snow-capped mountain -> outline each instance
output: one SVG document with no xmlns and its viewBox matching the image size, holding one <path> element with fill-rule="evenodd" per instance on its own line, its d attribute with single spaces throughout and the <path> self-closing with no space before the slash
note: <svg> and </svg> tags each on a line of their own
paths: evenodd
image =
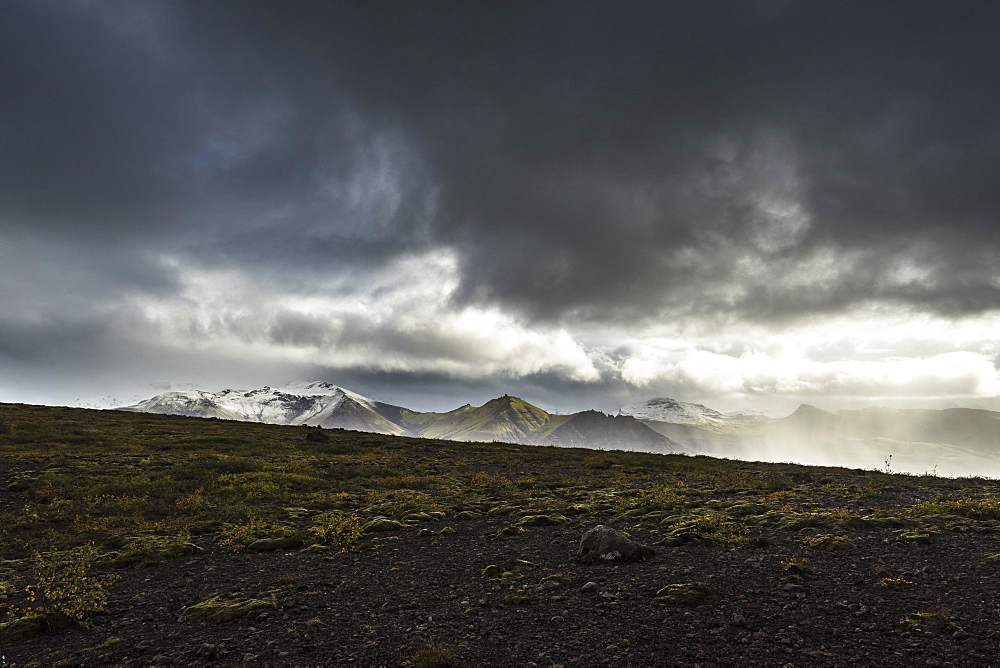
<svg viewBox="0 0 1000 668">
<path fill-rule="evenodd" d="M 423 413 L 376 401 L 329 383 L 288 383 L 280 388 L 265 387 L 249 391 L 228 389 L 218 392 L 191 390 L 167 392 L 120 410 L 226 419 L 285 425 L 306 425 L 418 437 L 487 442 L 496 440 L 517 443 L 632 450 L 662 453 L 688 452 L 670 438 L 629 417 L 612 417 L 593 411 L 567 415 L 553 415 L 518 398 L 505 395 L 477 407 L 467 405 L 446 413 Z"/>
<path fill-rule="evenodd" d="M 683 402 L 668 398 L 654 398 L 646 401 L 622 407 L 617 414 L 631 416 L 640 420 L 704 426 L 723 424 L 744 424 L 753 422 L 768 417 L 762 413 L 747 411 L 724 413 L 700 404 Z"/>
<path fill-rule="evenodd" d="M 145 386 L 145 391 L 130 391 L 126 393 L 110 394 L 101 396 L 79 397 L 70 406 L 102 410 L 107 409 L 116 409 L 120 407 L 133 405 L 142 401 L 152 392 L 162 392 L 172 391 L 177 392 L 197 389 L 197 386 L 189 383 L 180 384 L 162 383 L 150 383 Z"/>
<path fill-rule="evenodd" d="M 324 427 L 340 427 L 395 434 L 402 432 L 398 426 L 384 417 L 383 412 L 397 412 L 400 408 L 377 402 L 345 389 L 325 382 L 291 383 L 277 388 L 264 387 L 247 391 L 230 389 L 214 392 L 191 390 L 168 392 L 124 408 L 131 411 L 206 417 L 286 425 L 316 425 Z"/>
</svg>

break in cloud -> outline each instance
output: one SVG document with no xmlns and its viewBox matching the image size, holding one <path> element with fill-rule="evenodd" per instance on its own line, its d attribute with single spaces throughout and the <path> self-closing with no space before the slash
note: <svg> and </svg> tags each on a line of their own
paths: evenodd
<svg viewBox="0 0 1000 668">
<path fill-rule="evenodd" d="M 992 71 L 1000 50 L 994 34 L 1000 9 L 988 3 L 538 3 L 510 6 L 332 3 L 24 0 L 0 8 L 0 400 L 63 402 L 95 394 L 138 392 L 153 381 L 190 382 L 214 388 L 321 378 L 416 408 L 444 408 L 510 391 L 557 409 L 614 408 L 633 399 L 664 395 L 726 407 L 788 408 L 799 401 L 830 404 L 968 402 L 1000 395 L 996 358 L 1000 288 L 1000 126 L 994 121 L 1000 86 Z"/>
</svg>

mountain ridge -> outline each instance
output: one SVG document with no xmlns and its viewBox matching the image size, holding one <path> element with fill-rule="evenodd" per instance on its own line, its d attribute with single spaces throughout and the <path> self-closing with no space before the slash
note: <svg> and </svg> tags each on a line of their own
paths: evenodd
<svg viewBox="0 0 1000 668">
<path fill-rule="evenodd" d="M 749 421 L 724 423 L 714 420 L 668 422 L 641 418 L 644 425 L 690 449 L 719 457 L 777 462 L 793 461 L 805 464 L 873 468 L 891 467 L 894 471 L 964 476 L 1000 476 L 1000 413 L 977 408 L 909 409 L 875 407 L 834 411 L 828 411 L 809 404 L 801 404 L 794 412 L 781 418 L 757 418 Z"/>
<path fill-rule="evenodd" d="M 215 393 L 197 390 L 164 393 L 120 410 L 184 415 L 289 425 L 301 425 L 450 440 L 483 442 L 498 441 L 535 445 L 627 450 L 662 453 L 687 453 L 686 449 L 668 437 L 631 418 L 609 416 L 595 411 L 565 415 L 554 415 L 520 398 L 506 395 L 492 399 L 478 407 L 467 404 L 448 412 L 421 412 L 377 401 L 329 383 L 289 383 L 279 388 L 264 387 L 246 391 L 228 389 Z"/>
</svg>

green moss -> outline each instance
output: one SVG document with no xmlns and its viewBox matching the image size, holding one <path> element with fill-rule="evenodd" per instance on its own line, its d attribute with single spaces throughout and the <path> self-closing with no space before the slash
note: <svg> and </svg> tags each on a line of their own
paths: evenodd
<svg viewBox="0 0 1000 668">
<path fill-rule="evenodd" d="M 803 542 L 810 547 L 818 550 L 837 551 L 844 551 L 853 549 L 854 545 L 850 539 L 844 536 L 825 534 L 818 534 L 816 536 L 805 538 Z"/>
<path fill-rule="evenodd" d="M 939 531 L 927 528 L 922 530 L 905 530 L 897 531 L 895 539 L 897 543 L 926 545 L 933 543 Z"/>
<path fill-rule="evenodd" d="M 258 553 L 282 550 L 294 550 L 300 548 L 303 544 L 302 539 L 292 536 L 284 536 L 286 537 L 267 538 L 255 540 L 245 547 L 244 551 L 251 553 Z"/>
<path fill-rule="evenodd" d="M 695 607 L 714 604 L 717 599 L 717 592 L 712 586 L 703 583 L 671 584 L 659 590 L 655 596 L 657 602 L 673 606 L 688 607 Z"/>
<path fill-rule="evenodd" d="M 47 630 L 47 626 L 43 615 L 33 615 L 0 624 L 0 643 L 16 642 L 29 639 L 41 634 Z"/>
<path fill-rule="evenodd" d="M 257 610 L 274 609 L 278 606 L 274 598 L 254 599 L 228 599 L 220 597 L 214 597 L 188 607 L 183 611 L 181 616 L 187 619 L 202 620 L 214 623 L 220 623 L 244 617 Z"/>
<path fill-rule="evenodd" d="M 67 615 L 59 612 L 30 615 L 4 623 L 0 624 L 0 643 L 16 642 L 30 639 L 48 631 L 58 631 L 74 625 L 74 620 Z"/>
<path fill-rule="evenodd" d="M 565 524 L 569 522 L 568 518 L 560 514 L 553 514 L 549 515 L 527 515 L 518 520 L 514 525 L 521 526 L 548 526 Z"/>
<path fill-rule="evenodd" d="M 373 533 L 393 531 L 407 527 L 404 523 L 384 517 L 380 517 L 371 520 L 362 526 L 362 533 Z"/>
<path fill-rule="evenodd" d="M 169 560 L 201 551 L 199 547 L 180 537 L 164 536 L 142 536 L 130 539 L 120 551 L 107 555 L 106 564 L 115 568 L 140 567 L 148 567 L 164 563 Z"/>
<path fill-rule="evenodd" d="M 944 613 L 938 612 L 920 612 L 909 614 L 900 622 L 911 629 L 917 629 L 922 628 L 940 633 L 944 633 L 958 628 L 957 624 L 951 621 Z"/>
</svg>

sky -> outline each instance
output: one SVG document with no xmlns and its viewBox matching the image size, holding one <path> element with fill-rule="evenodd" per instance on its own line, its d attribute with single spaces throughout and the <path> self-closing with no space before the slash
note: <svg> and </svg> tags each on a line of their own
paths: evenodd
<svg viewBox="0 0 1000 668">
<path fill-rule="evenodd" d="M 247 388 L 309 380 L 331 381 L 367 396 L 420 410 L 445 410 L 510 392 L 552 411 L 606 410 L 656 396 L 783 414 L 803 402 L 827 408 L 891 405 L 1000 407 L 1000 121 L 1000 4 L 989 2 L 678 1 L 674 2 L 289 2 L 149 0 L 1 0 L 0 5 L 0 401 L 67 404 L 98 396 L 145 397 L 171 387 Z"/>
</svg>

